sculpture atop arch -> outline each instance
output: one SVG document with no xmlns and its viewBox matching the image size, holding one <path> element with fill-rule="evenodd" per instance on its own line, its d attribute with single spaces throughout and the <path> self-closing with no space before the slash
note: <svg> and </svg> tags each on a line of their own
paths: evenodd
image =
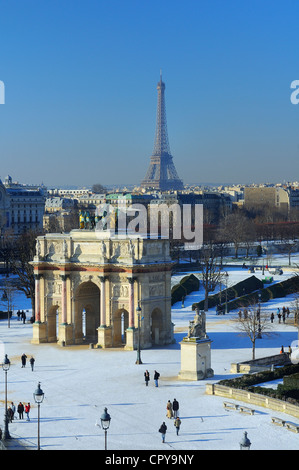
<svg viewBox="0 0 299 470">
<path fill-rule="evenodd" d="M 136 309 L 138 302 L 142 310 L 142 318 L 140 332 L 141 348 L 148 348 L 155 344 L 165 345 L 173 342 L 173 326 L 171 320 L 171 275 L 172 263 L 169 253 L 169 241 L 165 239 L 151 239 L 139 237 L 135 234 L 131 236 L 126 235 L 112 234 L 108 231 L 84 230 L 74 230 L 69 233 L 61 234 L 48 234 L 38 237 L 36 255 L 32 262 L 36 279 L 35 320 L 33 327 L 32 343 L 53 342 L 65 345 L 92 343 L 101 348 L 116 347 L 125 341 L 124 347 L 131 350 L 136 348 L 138 319 Z"/>
</svg>

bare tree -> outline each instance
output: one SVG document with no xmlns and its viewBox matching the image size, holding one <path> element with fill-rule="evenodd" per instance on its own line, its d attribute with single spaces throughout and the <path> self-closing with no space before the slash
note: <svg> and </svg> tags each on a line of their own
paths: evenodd
<svg viewBox="0 0 299 470">
<path fill-rule="evenodd" d="M 23 233 L 18 236 L 11 254 L 11 262 L 12 272 L 18 276 L 18 290 L 19 290 L 25 293 L 26 297 L 31 299 L 32 311 L 32 316 L 35 317 L 35 280 L 33 267 L 31 263 L 35 255 L 36 239 L 39 234 L 41 233 L 33 231 L 29 231 Z"/>
<path fill-rule="evenodd" d="M 11 280 L 7 279 L 6 278 L 3 284 L 3 288 L 1 300 L 1 304 L 4 305 L 7 311 L 8 327 L 9 329 L 10 327 L 10 320 L 12 312 L 14 308 L 14 301 L 16 289 L 15 285 L 13 284 Z"/>
<path fill-rule="evenodd" d="M 99 183 L 94 183 L 96 184 L 93 184 L 92 188 L 92 192 L 97 194 L 106 193 L 107 191 L 107 190 L 103 185 Z"/>
<path fill-rule="evenodd" d="M 255 359 L 255 350 L 256 340 L 264 336 L 271 336 L 271 323 L 268 316 L 264 313 L 262 313 L 259 303 L 253 303 L 245 307 L 239 311 L 239 315 L 231 321 L 235 322 L 236 329 L 248 336 L 251 341 L 252 345 L 252 359 Z"/>
<path fill-rule="evenodd" d="M 235 212 L 230 214 L 222 220 L 220 227 L 220 235 L 224 241 L 229 243 L 233 243 L 235 251 L 235 258 L 238 258 L 238 251 L 241 244 L 243 243 L 247 245 L 247 252 L 248 252 L 250 243 L 254 241 L 256 237 L 254 225 L 253 221 L 249 219 L 246 215 L 240 212 Z"/>
<path fill-rule="evenodd" d="M 200 250 L 200 265 L 202 276 L 202 281 L 205 292 L 204 309 L 206 311 L 208 311 L 208 300 L 209 292 L 213 291 L 220 282 L 221 278 L 221 272 L 219 268 L 220 265 L 218 257 L 219 253 L 215 246 L 211 243 L 207 243 L 209 244 L 204 244 Z"/>
<path fill-rule="evenodd" d="M 280 247 L 279 245 L 279 251 L 288 255 L 288 263 L 290 267 L 291 265 L 291 255 L 298 250 L 298 242 L 290 241 L 284 241 Z"/>
<path fill-rule="evenodd" d="M 4 262 L 5 264 L 6 275 L 8 276 L 9 274 L 10 264 L 11 252 L 13 248 L 14 242 L 14 234 L 12 230 L 13 229 L 7 229 L 1 237 L 0 242 L 0 260 Z"/>
</svg>

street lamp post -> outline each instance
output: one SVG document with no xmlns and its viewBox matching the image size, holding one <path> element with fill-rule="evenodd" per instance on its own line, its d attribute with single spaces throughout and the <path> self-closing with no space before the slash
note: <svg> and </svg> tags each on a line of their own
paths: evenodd
<svg viewBox="0 0 299 470">
<path fill-rule="evenodd" d="M 10 328 L 10 314 L 9 299 L 7 294 L 7 290 L 5 289 L 3 290 L 2 299 L 1 297 L 2 302 L 7 302 L 7 307 L 8 323 L 8 328 Z"/>
<path fill-rule="evenodd" d="M 111 418 L 107 411 L 107 410 L 106 406 L 104 409 L 104 413 L 102 414 L 100 420 L 101 418 L 101 424 L 103 431 L 104 429 L 105 437 L 105 450 L 107 450 L 107 430 L 109 429 Z"/>
<path fill-rule="evenodd" d="M 4 431 L 3 438 L 4 440 L 12 438 L 10 437 L 8 426 L 8 419 L 7 400 L 7 373 L 10 367 L 10 361 L 8 358 L 7 354 L 5 354 L 5 356 L 4 360 L 2 364 L 2 367 L 5 373 L 5 407 L 4 426 Z"/>
<path fill-rule="evenodd" d="M 40 405 L 42 402 L 44 398 L 44 393 L 40 386 L 40 382 L 39 381 L 37 388 L 33 394 L 34 399 L 38 406 L 38 446 L 37 450 L 40 450 Z"/>
<path fill-rule="evenodd" d="M 227 299 L 228 301 L 227 297 L 228 283 L 228 272 L 226 272 L 226 279 L 225 277 L 226 284 L 225 299 L 225 314 L 229 313 L 228 312 Z"/>
<path fill-rule="evenodd" d="M 137 358 L 135 363 L 138 364 L 142 364 L 141 358 L 140 343 L 140 337 L 141 319 L 141 309 L 139 305 L 139 303 L 136 309 L 138 321 L 138 339 L 137 354 Z"/>
<path fill-rule="evenodd" d="M 262 296 L 260 292 L 259 291 L 258 298 L 259 296 L 259 300 L 258 317 L 258 333 L 257 338 L 260 339 L 262 338 L 261 331 L 261 324 L 260 320 L 261 308 L 261 296 Z"/>
</svg>

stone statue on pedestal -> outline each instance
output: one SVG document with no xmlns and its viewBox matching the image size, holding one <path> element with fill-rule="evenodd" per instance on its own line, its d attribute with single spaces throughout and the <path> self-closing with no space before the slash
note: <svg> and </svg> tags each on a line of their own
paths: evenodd
<svg viewBox="0 0 299 470">
<path fill-rule="evenodd" d="M 211 341 L 206 333 L 206 315 L 204 311 L 199 312 L 198 308 L 196 308 L 196 313 L 193 321 L 189 321 L 189 327 L 188 334 L 181 343 L 181 369 L 178 378 L 182 380 L 201 380 L 201 379 L 213 377 L 214 373 L 213 369 L 211 367 Z"/>
<path fill-rule="evenodd" d="M 196 309 L 196 313 L 193 321 L 190 321 L 189 323 L 188 338 L 195 338 L 202 339 L 207 337 L 206 332 L 206 318 L 205 313 L 203 310 L 199 315 L 199 311 L 200 310 Z"/>
</svg>

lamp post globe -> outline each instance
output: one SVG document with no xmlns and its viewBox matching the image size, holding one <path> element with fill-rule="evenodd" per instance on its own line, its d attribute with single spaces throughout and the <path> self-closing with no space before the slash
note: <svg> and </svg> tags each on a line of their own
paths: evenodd
<svg viewBox="0 0 299 470">
<path fill-rule="evenodd" d="M 7 372 L 9 370 L 10 366 L 10 361 L 6 353 L 4 359 L 4 360 L 2 364 L 2 367 L 5 372 Z"/>
<path fill-rule="evenodd" d="M 242 439 L 239 444 L 240 444 L 240 450 L 250 450 L 251 443 L 247 436 L 247 432 L 245 431 Z"/>
<path fill-rule="evenodd" d="M 100 420 L 101 418 L 101 425 L 103 429 L 104 430 L 105 430 L 109 429 L 111 418 L 107 411 L 107 410 L 106 406 L 104 409 L 104 413 L 102 414 Z"/>
<path fill-rule="evenodd" d="M 33 395 L 34 397 L 35 402 L 38 404 L 42 403 L 42 402 L 44 398 L 44 393 L 40 386 L 40 382 L 39 382 L 35 391 Z"/>
</svg>

